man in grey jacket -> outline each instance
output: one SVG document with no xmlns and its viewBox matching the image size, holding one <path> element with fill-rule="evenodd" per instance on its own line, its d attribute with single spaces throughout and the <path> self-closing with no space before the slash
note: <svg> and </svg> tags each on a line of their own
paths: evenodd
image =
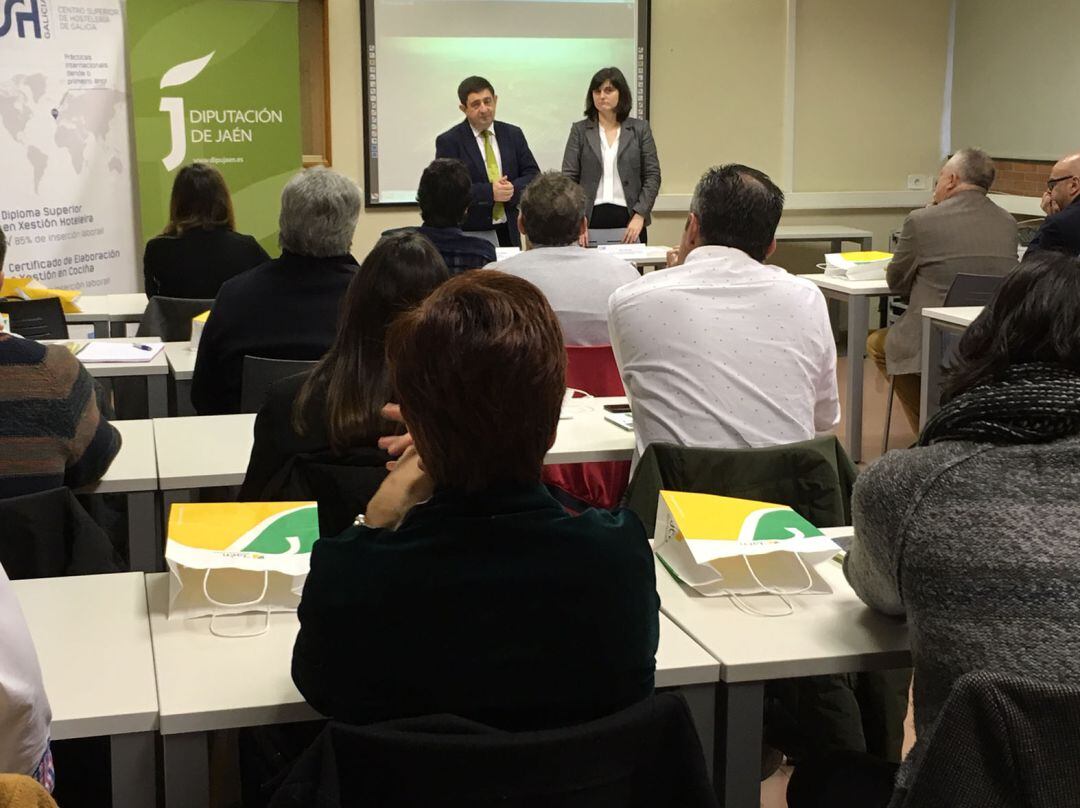
<svg viewBox="0 0 1080 808">
<path fill-rule="evenodd" d="M 985 152 L 977 149 L 960 149 L 941 168 L 935 187 L 931 206 L 913 211 L 904 222 L 898 246 L 885 274 L 891 293 L 909 297 L 908 311 L 890 328 L 874 331 L 868 338 L 866 350 L 884 376 L 894 376 L 896 393 L 912 428 L 917 431 L 919 423 L 922 308 L 943 305 L 947 291 L 957 274 L 1004 275 L 1017 265 L 1017 224 L 1010 214 L 986 197 L 997 173 L 993 162 Z"/>
</svg>

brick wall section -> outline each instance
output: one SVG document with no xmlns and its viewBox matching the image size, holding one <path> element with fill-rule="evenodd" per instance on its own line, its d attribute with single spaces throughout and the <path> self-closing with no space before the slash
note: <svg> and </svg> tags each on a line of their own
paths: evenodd
<svg viewBox="0 0 1080 808">
<path fill-rule="evenodd" d="M 1001 158 L 994 158 L 997 171 L 995 182 L 991 192 L 1036 197 L 1040 197 L 1046 189 L 1046 181 L 1050 175 L 1053 161 L 1012 160 Z"/>
</svg>

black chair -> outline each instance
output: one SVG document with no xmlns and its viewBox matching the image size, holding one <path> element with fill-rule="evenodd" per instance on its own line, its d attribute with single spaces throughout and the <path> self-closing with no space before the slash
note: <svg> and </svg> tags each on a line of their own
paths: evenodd
<svg viewBox="0 0 1080 808">
<path fill-rule="evenodd" d="M 0 562 L 11 579 L 37 578 L 106 573 L 120 571 L 121 563 L 107 535 L 91 518 L 69 489 L 65 487 L 0 500 Z"/>
<path fill-rule="evenodd" d="M 1063 684 L 985 672 L 970 672 L 957 678 L 928 739 L 923 739 L 922 756 L 916 760 L 907 791 L 898 791 L 890 805 L 894 808 L 984 808 L 988 806 L 1025 806 L 1029 808 L 1070 808 L 1077 804 L 1077 785 L 1080 779 L 1080 689 L 1074 684 Z"/>
<path fill-rule="evenodd" d="M 279 380 L 311 370 L 318 363 L 314 360 L 286 360 L 246 355 L 243 359 L 241 385 L 241 413 L 257 413 L 266 399 L 272 385 Z"/>
<path fill-rule="evenodd" d="M 8 315 L 10 319 L 10 331 L 29 339 L 39 340 L 50 339 L 67 339 L 69 335 L 61 301 L 57 296 L 32 300 L 0 299 L 0 312 Z"/>
<path fill-rule="evenodd" d="M 984 275 L 960 273 L 956 275 L 947 292 L 943 303 L 943 307 L 987 306 L 992 299 L 1006 276 L 998 275 Z M 888 391 L 886 413 L 882 442 L 882 454 L 887 452 L 895 388 L 895 379 L 891 377 Z M 945 340 L 946 356 L 959 337 Z"/>
<path fill-rule="evenodd" d="M 155 336 L 160 337 L 163 342 L 177 342 L 190 340 L 193 318 L 211 309 L 214 299 L 193 299 L 155 296 L 150 298 L 136 333 L 137 337 Z"/>
<path fill-rule="evenodd" d="M 331 722 L 299 760 L 271 801 L 271 808 L 361 806 L 393 806 L 397 808 L 502 807 L 525 808 L 710 808 L 718 803 L 706 772 L 701 746 L 685 702 L 677 694 L 658 694 L 609 717 L 564 729 L 511 733 L 446 714 L 358 727 Z"/>
</svg>

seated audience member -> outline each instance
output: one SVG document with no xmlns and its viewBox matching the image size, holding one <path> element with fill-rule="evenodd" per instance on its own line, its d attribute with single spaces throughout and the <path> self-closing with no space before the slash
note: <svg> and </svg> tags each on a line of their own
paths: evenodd
<svg viewBox="0 0 1080 808">
<path fill-rule="evenodd" d="M 1028 250 L 1054 250 L 1080 256 L 1080 169 L 1080 152 L 1064 157 L 1054 165 L 1047 181 L 1047 190 L 1044 194 L 1041 206 L 1047 216 L 1033 240 L 1028 244 Z"/>
<path fill-rule="evenodd" d="M 883 375 L 894 377 L 896 394 L 913 429 L 917 432 L 919 426 L 922 308 L 943 305 L 948 290 L 957 274 L 1004 275 L 1017 265 L 1017 225 L 1013 216 L 986 197 L 996 173 L 994 164 L 985 152 L 975 149 L 961 149 L 941 167 L 933 193 L 932 206 L 913 211 L 905 220 L 896 252 L 887 269 L 887 281 L 892 293 L 909 297 L 908 309 L 891 328 L 874 331 L 867 340 L 867 351 Z"/>
<path fill-rule="evenodd" d="M 159 295 L 169 297 L 207 299 L 214 298 L 223 283 L 238 274 L 268 261 L 270 257 L 252 236 L 237 233 L 230 194 L 221 173 L 210 164 L 194 163 L 180 169 L 174 180 L 170 202 L 169 221 L 162 234 L 148 241 L 144 253 L 144 269 L 145 291 L 148 297 Z"/>
<path fill-rule="evenodd" d="M 354 528 L 316 543 L 299 611 L 300 629 L 293 652 L 293 680 L 312 706 L 327 716 L 353 723 L 446 712 L 512 731 L 559 727 L 598 718 L 632 704 L 652 693 L 658 633 L 658 602 L 653 564 L 645 529 L 631 511 L 589 511 L 570 517 L 540 483 L 542 459 L 554 440 L 564 391 L 566 355 L 558 321 L 541 293 L 529 283 L 501 273 L 484 271 L 451 278 L 415 309 L 397 318 L 387 338 L 391 383 L 415 446 L 405 451 Z"/>
<path fill-rule="evenodd" d="M 835 427 L 839 420 L 835 348 L 824 297 L 811 282 L 764 263 L 775 249 L 775 231 L 783 210 L 784 194 L 764 173 L 735 164 L 711 168 L 696 186 L 678 254 L 682 265 L 648 274 L 616 290 L 609 302 L 609 326 L 611 341 L 628 397 L 632 404 L 639 453 L 654 441 L 684 446 L 723 448 L 759 447 L 808 440 Z"/>
<path fill-rule="evenodd" d="M 914 711 L 917 742 L 895 779 L 901 789 L 917 775 L 920 757 L 954 681 L 965 672 L 981 670 L 1073 685 L 1080 676 L 1080 582 L 1080 503 L 1080 348 L 1080 262 L 1074 257 L 1041 251 L 1030 255 L 1006 278 L 995 299 L 961 337 L 957 362 L 946 382 L 946 403 L 926 424 L 917 448 L 890 452 L 858 476 L 853 499 L 855 537 L 844 567 L 848 580 L 862 599 L 875 610 L 908 618 L 914 659 Z M 791 807 L 827 805 L 885 806 L 890 799 L 896 769 L 850 756 L 796 769 L 788 795 Z M 854 782 L 864 784 L 861 792 L 847 791 Z"/>
<path fill-rule="evenodd" d="M 346 463 L 351 454 L 378 455 L 383 462 L 389 459 L 377 447 L 378 438 L 394 433 L 396 427 L 381 416 L 382 407 L 393 397 L 389 382 L 385 346 L 385 332 L 396 315 L 416 305 L 449 276 L 444 262 L 428 240 L 415 233 L 403 233 L 383 238 L 366 257 L 347 289 L 338 334 L 332 347 L 310 374 L 299 374 L 275 384 L 255 421 L 255 439 L 240 499 L 255 500 L 268 496 L 267 490 L 286 465 L 298 455 L 330 455 Z M 349 525 L 355 509 L 338 531 Z M 320 497 L 320 510 L 326 510 Z"/>
<path fill-rule="evenodd" d="M 609 343 L 607 320 L 607 301 L 616 289 L 640 277 L 640 273 L 630 264 L 613 256 L 584 248 L 578 243 L 588 226 L 585 216 L 586 195 L 578 184 L 558 172 L 548 172 L 531 182 L 522 196 L 518 220 L 519 231 L 528 237 L 529 249 L 489 267 L 526 279 L 542 290 L 558 316 L 567 345 L 605 345 Z"/>
<path fill-rule="evenodd" d="M 0 565 L 0 772 L 31 776 L 51 792 L 54 784 L 53 761 L 49 743 L 51 718 L 51 711 L 34 645 L 16 596 L 4 568 Z"/>
<path fill-rule="evenodd" d="M 283 189 L 279 221 L 281 256 L 231 279 L 221 287 L 201 337 L 192 384 L 192 402 L 199 415 L 239 412 L 242 362 L 245 355 L 280 359 L 319 360 L 335 340 L 340 304 L 358 263 L 348 252 L 360 209 L 360 193 L 354 182 L 327 168 L 310 168 L 295 175 Z"/>
<path fill-rule="evenodd" d="M 423 172 L 417 192 L 417 202 L 420 208 L 423 225 L 417 230 L 434 244 L 452 274 L 479 268 L 496 259 L 495 246 L 486 239 L 470 235 L 461 228 L 470 205 L 472 184 L 467 167 L 460 160 L 441 158 L 433 161 Z"/>
<path fill-rule="evenodd" d="M 46 345 L 0 331 L 0 422 L 4 425 L 0 438 L 0 498 L 18 496 L 65 486 L 75 488 L 95 482 L 105 473 L 120 448 L 121 436 L 99 411 L 96 383 L 71 351 L 63 345 Z M 0 284 L 3 280 L 6 238 L 0 229 Z"/>
</svg>

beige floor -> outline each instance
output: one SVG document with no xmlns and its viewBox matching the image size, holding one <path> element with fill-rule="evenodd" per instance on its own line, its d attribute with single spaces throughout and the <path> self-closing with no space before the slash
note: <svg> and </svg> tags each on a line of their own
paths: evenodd
<svg viewBox="0 0 1080 808">
<path fill-rule="evenodd" d="M 868 358 L 864 369 L 863 431 L 861 468 L 881 456 L 881 441 L 885 420 L 888 385 Z M 791 767 L 783 766 L 771 777 L 761 784 L 761 808 L 786 808 L 785 790 L 792 771 Z M 890 431 L 889 449 L 906 448 L 915 442 L 916 436 L 901 409 L 898 401 L 894 401 L 892 421 Z M 846 389 L 845 378 L 847 357 L 841 357 L 837 360 L 841 402 L 845 401 Z M 905 724 L 905 754 L 914 740 L 914 730 L 911 720 L 910 706 Z M 845 414 L 842 410 L 841 422 L 835 433 L 843 436 Z"/>
</svg>

